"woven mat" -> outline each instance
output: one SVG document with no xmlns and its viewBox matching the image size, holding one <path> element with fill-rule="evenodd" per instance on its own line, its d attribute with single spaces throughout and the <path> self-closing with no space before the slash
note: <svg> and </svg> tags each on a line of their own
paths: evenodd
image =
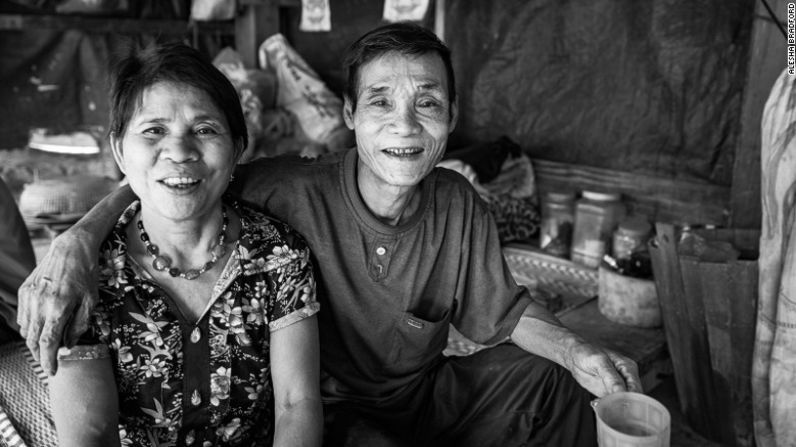
<svg viewBox="0 0 796 447">
<path fill-rule="evenodd" d="M 580 266 L 568 260 L 556 257 L 522 245 L 509 245 L 503 248 L 504 257 L 515 280 L 519 284 L 527 287 L 532 291 L 538 288 L 543 288 L 561 296 L 564 306 L 555 314 L 559 317 L 574 309 L 587 303 L 595 298 L 598 292 L 598 274 L 597 270 Z M 486 347 L 469 340 L 451 326 L 447 347 L 443 354 L 456 356 L 469 355 Z"/>
<path fill-rule="evenodd" d="M 0 346 L 0 446 L 17 447 L 57 447 L 57 438 L 54 425 L 50 415 L 49 396 L 46 381 L 46 375 L 32 356 L 23 342 L 13 342 Z"/>
</svg>

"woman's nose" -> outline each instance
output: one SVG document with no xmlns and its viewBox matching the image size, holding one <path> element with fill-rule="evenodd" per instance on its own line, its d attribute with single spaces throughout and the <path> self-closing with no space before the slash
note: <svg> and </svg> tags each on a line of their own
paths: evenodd
<svg viewBox="0 0 796 447">
<path fill-rule="evenodd" d="M 176 163 L 180 163 L 192 161 L 196 161 L 199 157 L 199 153 L 195 144 L 192 140 L 191 136 L 179 135 L 172 135 L 160 141 L 162 145 L 161 152 L 161 157 L 166 158 Z"/>
<path fill-rule="evenodd" d="M 409 135 L 418 133 L 422 129 L 415 111 L 411 106 L 402 106 L 400 107 L 396 107 L 392 122 L 392 128 L 394 133 L 399 134 L 405 134 Z"/>
</svg>

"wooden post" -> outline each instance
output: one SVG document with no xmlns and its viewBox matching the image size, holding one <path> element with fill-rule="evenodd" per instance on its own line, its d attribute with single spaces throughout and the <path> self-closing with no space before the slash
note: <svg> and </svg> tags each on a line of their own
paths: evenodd
<svg viewBox="0 0 796 447">
<path fill-rule="evenodd" d="M 258 48 L 265 39 L 280 31 L 279 0 L 249 0 L 242 3 L 241 9 L 235 20 L 235 40 L 236 50 L 241 56 L 246 68 L 259 68 L 258 59 Z"/>
</svg>

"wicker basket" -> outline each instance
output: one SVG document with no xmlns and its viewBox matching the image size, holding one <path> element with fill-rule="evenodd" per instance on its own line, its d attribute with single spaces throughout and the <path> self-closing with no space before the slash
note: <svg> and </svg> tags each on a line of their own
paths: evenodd
<svg viewBox="0 0 796 447">
<path fill-rule="evenodd" d="M 519 284 L 529 288 L 534 299 L 547 307 L 559 316 L 595 298 L 598 292 L 598 270 L 581 266 L 570 261 L 541 252 L 529 246 L 516 244 L 511 244 L 503 248 L 504 257 L 515 280 Z M 471 341 L 451 327 L 447 348 L 443 353 L 448 356 L 460 356 L 473 354 L 485 347 Z M 558 294 L 562 299 L 556 306 L 557 311 L 538 299 L 549 293 Z"/>
<path fill-rule="evenodd" d="M 81 176 L 63 177 L 38 181 L 25 185 L 19 200 L 20 213 L 28 220 L 34 218 L 42 218 L 66 220 L 75 220 L 87 212 L 104 197 L 116 188 L 116 181 L 102 176 Z"/>
<path fill-rule="evenodd" d="M 566 259 L 556 257 L 539 251 L 527 246 L 515 245 L 510 245 L 503 248 L 504 256 L 511 272 L 518 284 L 527 286 L 531 289 L 542 287 L 553 292 L 572 298 L 590 299 L 596 296 L 598 292 L 598 274 L 597 270 L 578 265 Z"/>
</svg>

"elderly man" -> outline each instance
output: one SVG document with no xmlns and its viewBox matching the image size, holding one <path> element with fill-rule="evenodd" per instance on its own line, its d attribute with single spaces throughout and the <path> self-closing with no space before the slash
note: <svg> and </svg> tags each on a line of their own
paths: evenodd
<svg viewBox="0 0 796 447">
<path fill-rule="evenodd" d="M 594 417 L 588 404 L 592 394 L 602 396 L 618 390 L 641 390 L 634 362 L 615 353 L 602 350 L 573 334 L 514 282 L 503 260 L 496 227 L 484 204 L 463 176 L 436 167 L 458 115 L 450 51 L 429 31 L 416 25 L 392 24 L 369 32 L 351 46 L 345 61 L 348 85 L 344 95 L 344 120 L 356 134 L 356 148 L 317 159 L 262 159 L 238 169 L 238 195 L 298 229 L 306 238 L 316 258 L 320 311 L 322 391 L 327 413 L 360 416 L 411 445 L 561 445 L 595 445 Z M 98 241 L 132 197 L 124 190 L 109 197 L 79 225 L 56 241 L 50 255 L 27 281 L 19 319 L 32 350 L 40 352 L 45 368 L 55 369 L 54 352 L 66 326 L 68 344 L 85 327 L 84 319 L 96 295 L 90 281 Z M 469 357 L 443 358 L 450 323 L 475 342 L 494 346 Z"/>
</svg>

